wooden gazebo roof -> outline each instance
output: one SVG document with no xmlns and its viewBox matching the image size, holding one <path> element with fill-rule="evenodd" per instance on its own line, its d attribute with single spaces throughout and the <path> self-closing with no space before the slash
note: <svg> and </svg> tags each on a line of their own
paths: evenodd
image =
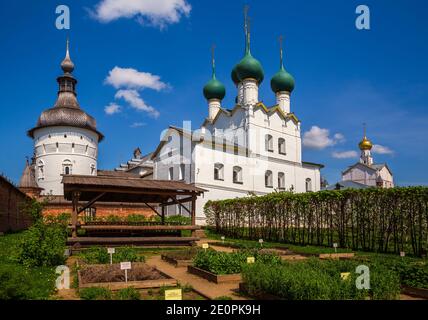
<svg viewBox="0 0 428 320">
<path fill-rule="evenodd" d="M 75 175 L 63 175 L 64 194 L 64 198 L 68 200 L 72 200 L 73 192 L 79 192 L 79 199 L 82 201 L 89 201 L 97 197 L 97 201 L 104 202 L 121 202 L 144 203 L 163 203 L 171 197 L 199 195 L 206 191 L 205 190 L 183 182 L 178 181 L 158 180 L 145 180 L 138 177 L 122 176 L 97 176 Z"/>
</svg>

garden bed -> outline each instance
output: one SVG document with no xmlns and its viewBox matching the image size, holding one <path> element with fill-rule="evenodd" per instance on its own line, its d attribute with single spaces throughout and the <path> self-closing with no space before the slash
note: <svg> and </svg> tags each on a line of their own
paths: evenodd
<svg viewBox="0 0 428 320">
<path fill-rule="evenodd" d="M 184 260 L 171 257 L 170 257 L 167 255 L 162 254 L 161 256 L 162 260 L 174 265 L 176 267 L 186 267 L 191 265 L 192 264 L 192 260 Z"/>
<path fill-rule="evenodd" d="M 415 297 L 426 299 L 428 299 L 428 289 L 418 288 L 411 287 L 407 286 L 404 285 L 403 287 L 402 285 L 401 292 L 404 294 Z"/>
<path fill-rule="evenodd" d="M 218 283 L 216 284 L 231 282 L 237 282 L 241 281 L 241 274 L 232 274 L 218 275 L 202 269 L 192 266 L 188 266 L 187 269 L 189 273 L 196 275 L 205 279 L 211 282 Z"/>
<path fill-rule="evenodd" d="M 319 258 L 322 259 L 350 259 L 354 258 L 355 254 L 353 253 L 328 253 L 324 254 L 319 254 Z"/>
<path fill-rule="evenodd" d="M 166 286 L 177 286 L 177 281 L 155 268 L 143 263 L 132 263 L 132 269 L 128 271 L 128 282 L 125 282 L 125 271 L 120 269 L 120 264 L 106 265 L 107 264 L 84 265 L 81 268 L 78 273 L 79 288 L 98 287 L 103 287 L 108 288 L 111 290 L 117 290 L 128 287 L 132 287 L 138 289 L 156 288 Z"/>
</svg>

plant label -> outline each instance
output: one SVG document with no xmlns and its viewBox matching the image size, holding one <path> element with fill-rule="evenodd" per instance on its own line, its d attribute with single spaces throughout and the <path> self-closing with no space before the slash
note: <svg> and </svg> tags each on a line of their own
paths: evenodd
<svg viewBox="0 0 428 320">
<path fill-rule="evenodd" d="M 71 253 L 70 254 L 70 249 L 65 249 L 64 254 L 64 256 L 69 257 Z"/>
<path fill-rule="evenodd" d="M 254 264 L 255 262 L 255 257 L 247 257 L 247 264 Z"/>
<path fill-rule="evenodd" d="M 349 278 L 350 274 L 350 272 L 345 272 L 340 274 L 342 280 L 347 280 Z"/>
<path fill-rule="evenodd" d="M 203 245 L 202 243 L 202 248 L 204 249 L 208 249 L 209 248 L 209 244 L 208 243 L 204 243 Z"/>
<path fill-rule="evenodd" d="M 333 243 L 333 247 L 336 248 L 338 247 L 338 244 L 337 243 Z"/>
<path fill-rule="evenodd" d="M 120 265 L 121 270 L 130 270 L 131 268 L 131 262 L 121 262 Z"/>
<path fill-rule="evenodd" d="M 223 236 L 221 236 L 221 239 L 224 244 L 225 237 Z"/>
<path fill-rule="evenodd" d="M 169 290 L 165 290 L 165 300 L 182 300 L 182 290 L 180 289 L 173 289 Z"/>
<path fill-rule="evenodd" d="M 403 251 L 400 252 L 400 257 L 405 257 L 405 252 Z"/>
<path fill-rule="evenodd" d="M 115 248 L 107 248 L 108 253 L 110 254 L 114 254 L 115 252 Z"/>
</svg>

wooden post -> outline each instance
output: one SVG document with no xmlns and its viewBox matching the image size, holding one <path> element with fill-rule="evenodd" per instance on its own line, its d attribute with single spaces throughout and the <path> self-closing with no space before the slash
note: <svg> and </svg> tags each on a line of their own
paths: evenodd
<svg viewBox="0 0 428 320">
<path fill-rule="evenodd" d="M 80 195 L 80 193 L 78 192 L 73 192 L 72 195 L 72 204 L 73 208 L 71 221 L 72 225 L 72 237 L 75 238 L 77 237 L 77 230 L 78 212 L 78 203 Z"/>
<path fill-rule="evenodd" d="M 161 224 L 164 225 L 165 223 L 165 206 L 162 206 L 161 209 Z"/>
<path fill-rule="evenodd" d="M 192 226 L 195 226 L 196 224 L 196 207 L 195 209 L 196 203 L 196 196 L 194 193 L 192 196 L 191 213 L 191 222 Z M 194 230 L 192 230 L 192 236 L 194 236 L 196 235 L 196 231 Z"/>
</svg>

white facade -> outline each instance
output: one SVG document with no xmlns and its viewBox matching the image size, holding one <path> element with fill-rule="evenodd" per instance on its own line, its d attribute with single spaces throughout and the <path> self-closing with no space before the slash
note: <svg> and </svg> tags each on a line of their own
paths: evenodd
<svg viewBox="0 0 428 320">
<path fill-rule="evenodd" d="M 268 108 L 254 99 L 257 94 L 250 89 L 251 98 L 246 100 L 244 91 L 244 101 L 248 101 L 245 106 L 236 105 L 234 109 L 229 111 L 220 109 L 213 120 L 207 119 L 200 129 L 195 130 L 170 127 L 165 133 L 161 143 L 154 153 L 154 179 L 163 180 L 182 180 L 207 190 L 205 194 L 197 199 L 196 206 L 197 224 L 205 224 L 205 218 L 203 207 L 208 200 L 217 200 L 248 196 L 252 194 L 262 195 L 277 191 L 292 191 L 297 192 L 320 191 L 320 171 L 321 165 L 302 162 L 300 123 L 292 113 L 285 114 L 279 106 Z M 178 213 L 175 209 L 170 209 L 170 214 Z"/>
<path fill-rule="evenodd" d="M 98 135 L 92 131 L 81 128 L 57 126 L 59 127 L 51 127 L 41 128 L 34 131 L 35 167 L 36 183 L 43 189 L 42 194 L 63 195 L 62 175 L 66 174 L 89 175 L 96 175 L 97 167 Z"/>
</svg>

